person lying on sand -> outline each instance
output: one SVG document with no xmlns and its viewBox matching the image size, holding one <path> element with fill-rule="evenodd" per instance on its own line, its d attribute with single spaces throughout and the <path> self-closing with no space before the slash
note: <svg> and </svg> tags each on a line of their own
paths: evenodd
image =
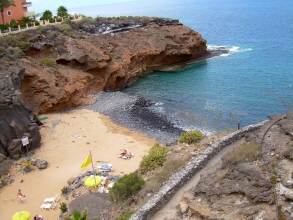
<svg viewBox="0 0 293 220">
<path fill-rule="evenodd" d="M 121 149 L 120 151 L 119 158 L 127 160 L 128 159 L 130 159 L 135 155 L 132 153 L 127 149 Z"/>
<path fill-rule="evenodd" d="M 18 198 L 20 202 L 24 202 L 26 198 L 26 196 L 22 193 L 20 189 L 18 189 L 17 198 Z"/>
</svg>

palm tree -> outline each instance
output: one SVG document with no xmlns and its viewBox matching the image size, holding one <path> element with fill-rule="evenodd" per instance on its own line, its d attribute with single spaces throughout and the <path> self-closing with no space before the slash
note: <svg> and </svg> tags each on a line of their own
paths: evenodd
<svg viewBox="0 0 293 220">
<path fill-rule="evenodd" d="M 68 15 L 68 11 L 64 6 L 60 6 L 57 10 L 57 16 L 62 17 L 67 17 Z"/>
<path fill-rule="evenodd" d="M 74 211 L 73 214 L 69 215 L 71 216 L 65 219 L 66 220 L 87 220 L 87 213 L 88 212 L 84 211 L 82 213 L 78 211 Z"/>
<path fill-rule="evenodd" d="M 0 11 L 2 19 L 3 24 L 5 24 L 5 20 L 4 13 L 5 8 L 9 7 L 10 6 L 14 5 L 14 1 L 12 0 L 0 0 Z"/>
</svg>

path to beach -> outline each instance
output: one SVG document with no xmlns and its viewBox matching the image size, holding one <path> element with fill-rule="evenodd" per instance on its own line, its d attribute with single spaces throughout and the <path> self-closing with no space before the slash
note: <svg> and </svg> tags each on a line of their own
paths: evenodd
<svg viewBox="0 0 293 220">
<path fill-rule="evenodd" d="M 30 211 L 33 215 L 40 214 L 44 216 L 46 220 L 53 220 L 58 219 L 59 212 L 59 208 L 54 211 L 41 211 L 39 208 L 45 198 L 54 196 L 61 192 L 62 187 L 66 184 L 67 180 L 81 173 L 80 164 L 91 149 L 95 161 L 102 161 L 112 163 L 115 174 L 129 173 L 137 169 L 140 161 L 154 143 L 154 141 L 140 134 L 118 126 L 114 124 L 107 118 L 98 113 L 88 110 L 82 109 L 63 113 L 49 114 L 45 126 L 41 129 L 42 141 L 42 147 L 36 151 L 33 157 L 47 160 L 49 163 L 49 167 L 43 171 L 36 170 L 30 173 L 24 175 L 20 174 L 16 174 L 14 183 L 3 188 L 0 192 L 0 220 L 10 220 L 13 213 L 17 211 L 24 210 Z M 121 148 L 127 148 L 136 155 L 130 160 L 122 160 L 117 157 Z M 28 197 L 26 202 L 22 204 L 17 201 L 16 194 L 18 189 L 21 189 L 24 194 Z"/>
<path fill-rule="evenodd" d="M 222 159 L 225 155 L 233 150 L 240 145 L 235 144 L 231 144 L 222 150 L 208 162 L 208 164 L 204 166 L 204 168 L 197 173 L 184 185 L 176 192 L 168 202 L 166 202 L 162 208 L 152 216 L 152 220 L 174 220 L 179 218 L 177 215 L 177 211 L 178 211 L 177 207 L 184 197 L 185 193 L 192 190 L 199 182 L 201 177 L 214 172 L 222 165 Z"/>
</svg>

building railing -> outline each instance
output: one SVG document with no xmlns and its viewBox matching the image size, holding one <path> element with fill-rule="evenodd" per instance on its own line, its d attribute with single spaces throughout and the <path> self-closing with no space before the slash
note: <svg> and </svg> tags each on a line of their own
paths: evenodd
<svg viewBox="0 0 293 220">
<path fill-rule="evenodd" d="M 60 19 L 55 18 L 53 22 L 51 22 L 48 20 L 40 20 L 36 22 L 32 22 L 31 25 L 31 26 L 27 23 L 25 27 L 21 27 L 19 24 L 18 27 L 14 29 L 10 27 L 8 27 L 8 30 L 4 31 L 0 30 L 0 37 L 5 36 L 12 34 L 15 34 L 26 31 L 38 28 L 38 27 L 52 25 L 56 25 L 60 24 L 64 22 L 65 18 L 62 17 L 60 21 L 58 20 Z M 71 18 L 70 21 L 78 21 L 82 19 L 82 16 L 78 15 L 74 15 L 72 20 Z M 36 24 L 39 23 L 39 25 Z"/>
</svg>

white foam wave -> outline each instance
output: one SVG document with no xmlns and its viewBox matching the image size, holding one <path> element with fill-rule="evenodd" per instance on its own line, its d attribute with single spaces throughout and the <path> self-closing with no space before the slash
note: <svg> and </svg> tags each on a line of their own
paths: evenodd
<svg viewBox="0 0 293 220">
<path fill-rule="evenodd" d="M 228 53 L 224 53 L 219 56 L 224 57 L 226 57 L 236 53 L 244 52 L 248 52 L 254 50 L 251 48 L 242 48 L 238 46 L 234 46 L 220 45 L 208 45 L 207 49 L 210 50 L 222 50 L 224 51 L 228 50 Z"/>
<path fill-rule="evenodd" d="M 155 106 L 163 106 L 164 103 L 162 102 L 157 102 L 156 101 Z"/>
<path fill-rule="evenodd" d="M 254 50 L 251 48 L 241 48 L 237 46 L 233 46 L 229 48 L 228 46 L 228 48 L 230 52 L 231 53 L 246 52 Z"/>
<path fill-rule="evenodd" d="M 197 130 L 204 134 L 205 136 L 209 136 L 214 134 L 216 132 L 214 131 L 208 130 L 194 126 L 184 127 L 181 126 L 179 127 L 185 131 Z"/>
</svg>

